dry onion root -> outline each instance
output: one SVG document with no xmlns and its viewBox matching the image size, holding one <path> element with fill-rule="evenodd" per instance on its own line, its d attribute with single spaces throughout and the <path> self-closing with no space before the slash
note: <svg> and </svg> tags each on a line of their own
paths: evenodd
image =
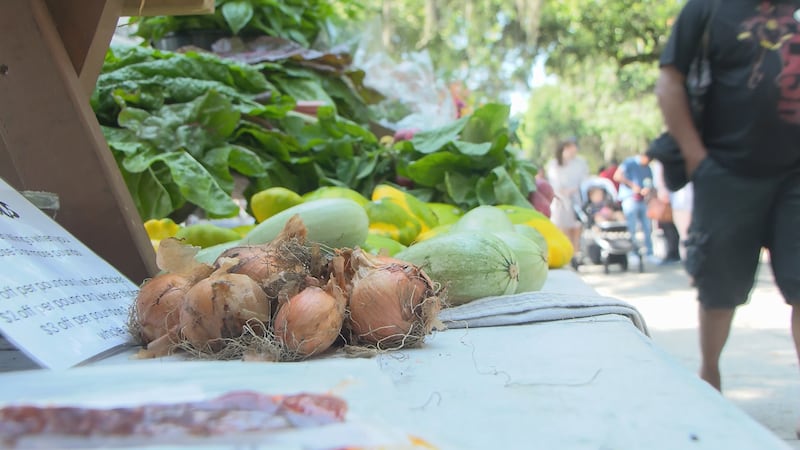
<svg viewBox="0 0 800 450">
<path fill-rule="evenodd" d="M 350 344 L 355 345 L 373 347 L 379 350 L 391 350 L 419 346 L 438 322 L 436 318 L 441 307 L 441 300 L 438 292 L 430 278 L 420 269 L 412 264 L 392 258 L 373 255 L 356 248 L 350 256 L 349 266 L 353 272 L 348 306 L 349 310 L 347 325 L 350 331 Z"/>
<path fill-rule="evenodd" d="M 281 304 L 280 308 L 275 315 L 273 326 L 275 338 L 282 348 L 282 353 L 279 357 L 280 360 L 299 360 L 323 352 L 332 346 L 341 333 L 344 320 L 347 300 L 341 289 L 336 283 L 335 277 L 331 277 L 324 289 L 316 286 L 308 286 Z"/>
</svg>

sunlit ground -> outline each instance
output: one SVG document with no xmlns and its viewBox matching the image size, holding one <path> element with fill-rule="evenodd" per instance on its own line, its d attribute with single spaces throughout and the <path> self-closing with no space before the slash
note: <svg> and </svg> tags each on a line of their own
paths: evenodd
<svg viewBox="0 0 800 450">
<path fill-rule="evenodd" d="M 773 281 L 768 259 L 764 258 L 750 302 L 737 311 L 729 340 L 722 357 L 723 388 L 724 396 L 794 448 L 800 449 L 800 444 L 795 435 L 795 426 L 800 418 L 800 372 L 789 328 L 790 309 L 784 302 Z M 644 273 L 639 273 L 637 264 L 631 264 L 631 271 L 621 272 L 619 267 L 611 266 L 611 273 L 604 275 L 602 266 L 580 266 L 579 272 L 584 280 L 601 294 L 621 299 L 633 304 L 644 317 L 654 342 L 692 372 L 696 372 L 699 365 L 699 354 L 697 342 L 697 310 L 696 295 L 688 276 L 680 264 L 662 266 L 646 265 Z"/>
</svg>

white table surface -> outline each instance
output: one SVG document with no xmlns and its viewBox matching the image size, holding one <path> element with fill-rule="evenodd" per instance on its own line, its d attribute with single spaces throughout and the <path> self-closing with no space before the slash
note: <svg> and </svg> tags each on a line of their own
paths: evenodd
<svg viewBox="0 0 800 450">
<path fill-rule="evenodd" d="M 423 348 L 388 353 L 364 360 L 333 356 L 297 363 L 264 363 L 177 361 L 173 359 L 131 360 L 128 353 L 116 355 L 91 365 L 62 372 L 39 370 L 10 372 L 0 375 L 0 403 L 53 402 L 99 405 L 134 404 L 147 401 L 203 398 L 236 389 L 253 389 L 268 393 L 288 393 L 300 391 L 332 392 L 347 399 L 352 418 L 384 429 L 417 435 L 443 449 L 786 449 L 786 444 L 719 395 L 658 348 L 626 318 L 615 314 L 596 317 L 520 325 L 442 331 L 430 336 Z M 572 271 L 553 271 L 544 289 L 562 293 L 589 294 L 595 293 Z"/>
</svg>

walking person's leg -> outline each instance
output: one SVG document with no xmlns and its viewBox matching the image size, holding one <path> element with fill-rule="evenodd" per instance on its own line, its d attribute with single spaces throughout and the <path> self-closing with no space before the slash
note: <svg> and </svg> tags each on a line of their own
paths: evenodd
<svg viewBox="0 0 800 450">
<path fill-rule="evenodd" d="M 770 219 L 771 226 L 766 245 L 770 252 L 770 261 L 777 286 L 786 302 L 792 306 L 791 317 L 791 330 L 799 364 L 800 362 L 800 272 L 798 268 L 800 264 L 800 174 L 787 178 L 780 186 L 772 211 Z M 797 432 L 800 439 L 800 425 Z"/>
<path fill-rule="evenodd" d="M 709 160 L 703 162 L 697 171 L 694 179 L 695 191 L 693 214 L 687 241 L 686 271 L 694 278 L 698 290 L 699 312 L 699 340 L 701 356 L 700 377 L 716 389 L 721 390 L 720 357 L 730 332 L 736 306 L 746 302 L 753 285 L 759 261 L 760 250 L 767 230 L 773 189 L 769 181 L 739 177 Z"/>
<path fill-rule="evenodd" d="M 636 207 L 637 221 L 641 224 L 641 228 L 643 236 L 647 256 L 653 256 L 652 229 L 652 220 L 647 217 L 647 205 L 645 201 L 636 202 Z"/>
<path fill-rule="evenodd" d="M 622 201 L 621 205 L 623 213 L 626 223 L 628 231 L 630 234 L 630 238 L 635 248 L 639 247 L 636 237 L 637 225 L 637 216 L 635 208 L 636 202 L 631 197 Z"/>
<path fill-rule="evenodd" d="M 701 355 L 701 366 L 699 372 L 700 377 L 717 390 L 721 390 L 721 378 L 719 364 L 722 351 L 729 335 L 735 310 L 731 308 L 707 308 L 700 304 L 699 309 L 699 336 Z"/>
<path fill-rule="evenodd" d="M 670 222 L 659 222 L 659 227 L 663 232 L 666 245 L 665 260 L 668 261 L 678 261 L 681 259 L 680 250 L 680 237 L 678 231 L 674 222 L 668 221 Z"/>
</svg>

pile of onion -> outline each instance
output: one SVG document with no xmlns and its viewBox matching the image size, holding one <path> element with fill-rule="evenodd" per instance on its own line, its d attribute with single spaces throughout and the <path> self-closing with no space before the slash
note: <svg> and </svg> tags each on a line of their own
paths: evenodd
<svg viewBox="0 0 800 450">
<path fill-rule="evenodd" d="M 210 266 L 197 262 L 194 257 L 199 249 L 181 244 L 178 240 L 172 238 L 161 241 L 156 257 L 156 261 L 161 273 L 143 283 L 133 305 L 130 324 L 131 333 L 139 338 L 143 344 L 147 345 L 147 352 L 142 356 L 159 356 L 167 354 L 177 339 L 177 330 L 180 320 L 180 311 L 187 293 L 194 284 L 210 275 L 214 269 Z"/>
<path fill-rule="evenodd" d="M 264 291 L 255 281 L 246 275 L 226 272 L 238 261 L 234 259 L 224 258 L 217 261 L 219 268 L 208 277 L 194 284 L 186 294 L 180 312 L 178 335 L 195 350 L 202 352 L 213 352 L 221 350 L 229 339 L 238 337 L 242 335 L 246 324 L 251 323 L 256 330 L 266 330 L 270 321 L 270 304 Z"/>
<path fill-rule="evenodd" d="M 140 352 L 141 357 L 163 356 L 180 349 L 199 357 L 218 359 L 244 358 L 249 360 L 294 361 L 321 354 L 341 343 L 383 351 L 419 346 L 438 322 L 436 317 L 441 307 L 440 294 L 432 281 L 422 270 L 410 263 L 365 252 L 360 249 L 336 249 L 334 256 L 323 252 L 317 244 L 306 242 L 306 229 L 299 216 L 293 216 L 275 239 L 267 244 L 235 247 L 227 250 L 211 266 L 195 261 L 198 248 L 185 245 L 174 239 L 162 240 L 156 260 L 162 273 L 142 284 L 132 312 L 131 330 L 147 348 Z"/>
<path fill-rule="evenodd" d="M 349 270 L 351 274 L 347 324 L 350 336 L 350 345 L 373 347 L 379 350 L 390 350 L 419 346 L 438 322 L 437 315 L 441 308 L 441 301 L 434 283 L 422 270 L 410 263 L 389 257 L 371 254 L 357 248 L 349 255 Z"/>
<path fill-rule="evenodd" d="M 347 299 L 344 292 L 336 282 L 335 277 L 331 277 L 325 287 L 308 286 L 281 304 L 274 318 L 273 329 L 275 337 L 281 345 L 281 360 L 292 360 L 303 359 L 329 349 L 340 335 L 344 322 Z"/>
<path fill-rule="evenodd" d="M 233 247 L 222 253 L 218 258 L 215 267 L 219 267 L 220 261 L 231 258 L 237 260 L 236 264 L 228 265 L 227 272 L 246 275 L 255 281 L 262 288 L 269 299 L 273 312 L 277 311 L 278 302 L 296 294 L 309 284 L 318 285 L 323 284 L 322 280 L 327 277 L 327 267 L 329 259 L 322 254 L 318 245 L 306 243 L 307 230 L 300 217 L 296 215 L 289 219 L 280 234 L 266 245 L 253 245 Z"/>
</svg>

